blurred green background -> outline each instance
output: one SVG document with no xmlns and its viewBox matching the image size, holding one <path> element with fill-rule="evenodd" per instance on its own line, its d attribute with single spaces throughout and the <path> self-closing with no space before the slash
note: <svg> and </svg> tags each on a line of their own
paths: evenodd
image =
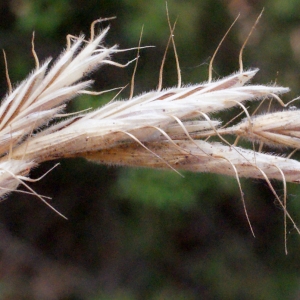
<svg viewBox="0 0 300 300">
<path fill-rule="evenodd" d="M 38 193 L 53 197 L 51 203 L 70 220 L 65 221 L 35 198 L 16 192 L 0 205 L 0 299 L 34 299 L 51 300 L 150 299 L 154 300 L 169 299 L 300 299 L 300 238 L 288 223 L 288 255 L 284 255 L 284 236 L 283 213 L 264 181 L 242 179 L 248 213 L 257 238 L 252 237 L 245 215 L 236 181 L 232 178 L 210 174 L 183 173 L 184 178 L 170 171 L 107 167 L 91 163 L 81 159 L 60 160 L 60 165 L 42 180 L 31 185 Z M 298 0 L 227 0 L 193 0 L 183 1 L 169 0 L 168 4 L 171 20 L 178 18 L 175 35 L 184 84 L 206 81 L 209 60 L 222 37 L 237 15 L 241 13 L 240 18 L 224 42 L 214 62 L 214 78 L 225 76 L 238 70 L 238 55 L 241 46 L 261 10 L 265 8 L 263 16 L 250 39 L 244 53 L 244 66 L 262 69 L 253 82 L 278 84 L 291 87 L 292 91 L 283 98 L 287 101 L 300 94 L 300 6 Z M 6 50 L 12 82 L 16 83 L 24 78 L 34 66 L 31 50 L 31 34 L 36 31 L 35 47 L 41 62 L 50 56 L 55 58 L 65 46 L 65 34 L 89 33 L 90 23 L 97 18 L 116 16 L 106 40 L 107 45 L 119 44 L 120 49 L 137 46 L 142 25 L 144 29 L 142 44 L 156 47 L 142 50 L 136 78 L 135 93 L 156 89 L 160 64 L 169 34 L 164 1 L 121 0 L 117 1 L 85 0 L 16 0 L 4 1 L 0 3 L 0 47 Z M 126 85 L 130 80 L 134 65 L 124 69 L 108 66 L 91 75 L 95 79 L 94 90 L 101 90 Z M 113 93 L 101 97 L 82 97 L 69 104 L 68 111 L 103 105 L 112 98 Z M 300 225 L 300 189 L 295 185 L 288 185 L 288 207 L 293 217 Z M 176 85 L 177 79 L 175 61 L 171 50 L 168 55 L 164 78 L 164 87 Z M 113 60 L 124 63 L 136 56 L 135 51 L 115 55 Z M 53 166 L 55 162 L 49 162 L 32 171 L 32 177 L 36 178 Z M 5 68 L 1 60 L 0 92 L 2 96 L 6 94 Z M 279 194 L 284 194 L 281 182 L 273 182 Z M 234 116 L 240 110 L 234 110 L 223 115 Z M 120 97 L 125 98 L 130 94 L 127 88 Z M 102 24 L 97 28 L 104 28 L 107 24 Z"/>
</svg>

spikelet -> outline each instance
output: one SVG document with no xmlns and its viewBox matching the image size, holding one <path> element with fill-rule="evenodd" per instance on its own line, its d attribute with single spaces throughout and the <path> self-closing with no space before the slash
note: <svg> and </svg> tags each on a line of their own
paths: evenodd
<svg viewBox="0 0 300 300">
<path fill-rule="evenodd" d="M 95 111 L 82 116 L 77 116 L 40 133 L 32 138 L 22 147 L 17 148 L 13 153 L 13 158 L 20 158 L 26 152 L 25 158 L 40 162 L 58 157 L 65 157 L 80 156 L 80 153 L 97 151 L 113 147 L 125 142 L 134 142 L 134 138 L 144 142 L 157 139 L 161 139 L 162 131 L 171 133 L 171 138 L 174 138 L 171 131 L 177 126 L 177 132 L 181 130 L 182 139 L 188 139 L 187 134 L 213 126 L 208 121 L 202 120 L 205 113 L 227 109 L 247 100 L 256 100 L 289 91 L 285 88 L 254 85 L 242 85 L 257 72 L 249 71 L 240 74 L 236 74 L 215 82 L 179 88 L 173 88 L 161 91 L 155 91 L 143 94 L 126 101 L 114 101 Z M 191 127 L 190 118 L 194 120 Z"/>
<path fill-rule="evenodd" d="M 16 160 L 13 158 L 14 152 L 18 147 L 22 146 L 26 148 L 27 143 L 35 136 L 33 133 L 42 126 L 47 125 L 49 121 L 54 119 L 65 107 L 64 103 L 84 91 L 93 82 L 89 80 L 84 81 L 84 77 L 89 73 L 103 64 L 110 63 L 110 55 L 116 51 L 116 46 L 107 48 L 102 45 L 105 36 L 108 30 L 108 28 L 101 32 L 98 36 L 94 37 L 87 43 L 82 36 L 74 39 L 73 44 L 68 37 L 68 44 L 66 49 L 49 70 L 50 58 L 41 67 L 36 57 L 36 69 L 22 82 L 1 101 L 0 114 L 0 197 L 17 188 L 20 183 L 26 186 L 30 193 L 36 194 L 24 182 L 31 179 L 25 177 L 29 172 L 32 167 L 37 165 L 37 159 L 32 160 L 25 158 L 25 152 Z M 44 201 L 44 198 L 37 195 L 39 197 Z"/>
<path fill-rule="evenodd" d="M 1 181 L 0 192 L 0 196 L 1 198 L 10 192 L 15 190 L 19 185 L 21 183 L 23 183 L 24 176 L 28 175 L 29 172 L 31 168 L 32 168 L 37 165 L 36 164 L 32 162 L 21 160 L 10 160 L 1 162 L 0 165 L 0 177 Z"/>
<path fill-rule="evenodd" d="M 99 44 L 103 39 L 108 30 L 107 28 L 97 37 L 81 49 L 84 42 L 83 37 L 79 37 L 73 45 L 65 50 L 47 74 L 46 73 L 50 60 L 49 60 L 30 74 L 28 78 L 22 82 L 13 92 L 9 94 L 2 100 L 0 108 L 0 153 L 3 153 L 9 149 L 8 145 L 16 146 L 23 138 L 37 128 L 45 124 L 64 108 L 63 104 L 77 95 L 92 83 L 89 81 L 77 82 L 80 80 L 95 68 L 100 66 L 109 56 L 114 51 L 115 47 L 109 48 L 102 48 L 97 52 L 97 48 Z M 7 139 L 10 134 L 11 140 Z"/>
<path fill-rule="evenodd" d="M 220 134 L 231 134 L 243 137 L 247 139 L 256 141 L 275 146 L 282 146 L 294 148 L 300 148 L 300 118 L 299 120 L 300 110 L 286 110 L 279 112 L 273 112 L 268 114 L 260 115 L 254 117 L 249 120 L 247 119 L 236 125 L 225 129 L 220 131 Z"/>
</svg>

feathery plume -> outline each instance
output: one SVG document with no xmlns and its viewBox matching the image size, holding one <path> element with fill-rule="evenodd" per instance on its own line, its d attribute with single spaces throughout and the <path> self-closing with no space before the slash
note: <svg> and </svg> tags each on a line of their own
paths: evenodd
<svg viewBox="0 0 300 300">
<path fill-rule="evenodd" d="M 115 46 L 107 48 L 103 46 L 103 40 L 109 28 L 94 36 L 94 22 L 91 29 L 91 39 L 87 42 L 83 36 L 68 38 L 67 48 L 48 72 L 50 60 L 39 66 L 38 59 L 36 69 L 2 100 L 0 108 L 0 196 L 17 188 L 20 183 L 24 184 L 31 168 L 42 162 L 59 158 L 81 156 L 101 163 L 156 168 L 169 168 L 175 170 L 187 170 L 195 172 L 213 172 L 236 177 L 240 188 L 239 177 L 248 177 L 265 179 L 284 209 L 285 217 L 289 217 L 296 229 L 296 226 L 287 212 L 285 203 L 280 200 L 270 183 L 270 179 L 282 180 L 285 186 L 287 181 L 300 183 L 300 165 L 298 161 L 270 154 L 265 154 L 249 149 L 244 149 L 228 143 L 222 135 L 229 134 L 265 143 L 291 147 L 298 149 L 300 142 L 298 110 L 287 110 L 251 117 L 244 105 L 244 101 L 260 101 L 267 98 L 275 98 L 284 106 L 278 95 L 288 92 L 288 88 L 277 86 L 257 85 L 249 83 L 258 70 L 243 70 L 240 56 L 241 71 L 216 81 L 211 80 L 212 61 L 210 65 L 210 77 L 207 83 L 185 86 L 181 86 L 180 74 L 177 87 L 162 89 L 162 69 L 158 90 L 142 94 L 125 100 L 114 100 L 101 108 L 88 113 L 81 113 L 47 127 L 49 121 L 57 118 L 69 100 L 82 93 L 93 82 L 83 79 L 87 74 L 104 64 L 120 65 L 110 60 L 110 56 L 118 51 Z M 235 106 L 240 106 L 248 117 L 235 126 L 221 128 L 222 120 L 210 119 L 209 114 L 229 109 Z M 212 136 L 219 136 L 221 143 L 211 142 L 203 139 Z M 174 29 L 169 23 L 171 35 Z M 44 197 L 36 195 L 45 201 Z M 180 67 L 176 66 L 179 73 Z M 178 59 L 175 51 L 177 64 Z"/>
</svg>

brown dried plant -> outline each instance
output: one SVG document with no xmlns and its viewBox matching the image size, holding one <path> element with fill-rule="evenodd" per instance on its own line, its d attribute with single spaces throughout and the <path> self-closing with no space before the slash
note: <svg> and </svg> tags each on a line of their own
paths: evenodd
<svg viewBox="0 0 300 300">
<path fill-rule="evenodd" d="M 169 42 L 174 46 L 178 72 L 178 87 L 162 89 L 162 66 L 158 89 L 133 97 L 133 82 L 131 96 L 126 100 L 113 100 L 101 108 L 87 113 L 79 113 L 61 121 L 61 115 L 66 102 L 78 95 L 86 93 L 93 81 L 84 79 L 87 74 L 105 64 L 122 66 L 111 60 L 111 55 L 119 51 L 116 46 L 106 48 L 102 43 L 108 28 L 95 35 L 94 27 L 97 20 L 91 25 L 91 38 L 87 41 L 83 36 L 75 37 L 68 36 L 66 48 L 49 70 L 50 59 L 40 66 L 33 46 L 33 53 L 36 60 L 36 69 L 12 91 L 11 87 L 0 105 L 0 197 L 16 189 L 21 184 L 47 204 L 47 197 L 36 194 L 28 185 L 30 169 L 42 162 L 60 158 L 81 156 L 91 160 L 106 164 L 133 166 L 140 166 L 159 169 L 186 170 L 194 172 L 210 172 L 234 176 L 237 180 L 246 214 L 251 228 L 240 183 L 240 177 L 264 178 L 284 211 L 285 229 L 287 217 L 291 221 L 295 229 L 300 232 L 286 208 L 286 182 L 300 183 L 300 162 L 290 158 L 239 147 L 226 141 L 223 135 L 228 134 L 260 143 L 265 143 L 298 149 L 300 145 L 300 124 L 298 115 L 299 111 L 287 109 L 262 115 L 251 116 L 244 104 L 247 101 L 263 101 L 267 98 L 277 100 L 285 107 L 278 95 L 288 92 L 288 88 L 272 85 L 248 84 L 258 70 L 243 70 L 242 61 L 242 53 L 246 41 L 241 50 L 239 72 L 218 80 L 212 81 L 212 58 L 209 70 L 209 79 L 207 83 L 185 86 L 181 84 L 180 69 L 173 37 L 174 26 L 170 28 L 171 34 Z M 235 106 L 240 107 L 247 117 L 238 124 L 230 127 L 221 127 L 222 121 L 209 118 L 211 113 L 230 109 Z M 283 182 L 284 190 L 283 200 L 278 196 L 271 183 L 272 178 Z M 217 136 L 221 141 L 211 141 L 208 137 Z M 52 120 L 58 121 L 53 125 L 46 126 Z M 7 75 L 10 88 L 10 81 Z"/>
</svg>

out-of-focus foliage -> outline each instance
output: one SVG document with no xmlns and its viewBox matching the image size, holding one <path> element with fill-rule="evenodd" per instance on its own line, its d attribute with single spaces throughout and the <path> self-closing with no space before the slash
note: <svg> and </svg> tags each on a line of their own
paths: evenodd
<svg viewBox="0 0 300 300">
<path fill-rule="evenodd" d="M 120 171 L 117 184 L 119 197 L 126 197 L 134 201 L 147 204 L 149 206 L 157 207 L 161 209 L 169 210 L 173 207 L 177 207 L 183 209 L 191 209 L 196 205 L 201 205 L 201 203 L 197 203 L 199 198 L 205 195 L 206 198 L 209 193 L 212 198 L 219 198 L 219 191 L 215 190 L 212 194 L 211 187 L 213 185 L 218 186 L 221 190 L 223 196 L 231 193 L 235 186 L 237 188 L 237 184 L 235 180 L 231 178 L 227 178 L 213 174 L 195 174 L 183 172 L 182 177 L 173 171 L 162 171 L 142 169 L 138 170 L 126 168 Z"/>
<path fill-rule="evenodd" d="M 72 3 L 68 0 L 64 0 L 60 1 L 53 0 L 49 1 L 42 0 L 38 1 L 13 1 L 16 2 L 12 6 L 14 12 L 18 18 L 17 21 L 17 28 L 25 33 L 32 30 L 32 27 L 42 31 L 46 34 L 50 35 L 55 33 L 61 25 L 65 16 L 70 11 Z M 45 22 L 46 19 L 49 22 Z"/>
<path fill-rule="evenodd" d="M 283 214 L 264 181 L 241 180 L 248 212 L 256 237 L 251 235 L 235 179 L 209 174 L 183 173 L 184 178 L 171 171 L 104 167 L 78 159 L 64 161 L 44 179 L 31 186 L 39 193 L 53 197 L 51 203 L 68 217 L 68 221 L 63 220 L 34 198 L 15 192 L 0 206 L 0 263 L 0 299 L 86 299 L 90 300 L 111 299 L 121 300 L 134 299 L 299 299 L 300 277 L 298 252 L 300 241 L 292 227 L 288 224 L 288 238 L 289 256 L 284 255 L 284 235 Z M 195 0 L 183 1 L 169 0 L 168 4 L 171 23 L 177 19 L 175 37 L 184 83 L 192 83 L 206 80 L 209 60 L 225 32 L 240 11 L 241 16 L 224 42 L 214 62 L 214 77 L 224 76 L 237 70 L 239 49 L 263 7 L 265 11 L 244 52 L 244 67 L 259 67 L 261 71 L 254 80 L 258 82 L 272 82 L 291 87 L 292 91 L 285 101 L 300 94 L 300 7 L 297 1 L 272 0 L 256 1 L 245 0 L 231 1 Z M 97 18 L 116 16 L 106 40 L 109 45 L 118 43 L 120 48 L 136 47 L 143 24 L 144 26 L 142 44 L 156 47 L 141 50 L 135 86 L 136 93 L 156 88 L 161 61 L 169 35 L 165 1 L 51 0 L 13 0 L 0 2 L 0 46 L 6 50 L 12 82 L 20 81 L 34 66 L 31 51 L 31 33 L 35 31 L 35 48 L 41 60 L 58 55 L 65 44 L 65 35 L 84 33 L 88 36 L 90 23 Z M 124 86 L 130 82 L 133 66 L 123 69 L 107 66 L 91 76 L 95 79 L 94 90 L 101 90 Z M 110 93 L 95 97 L 84 96 L 69 105 L 68 110 L 79 110 L 100 105 L 112 99 L 116 93 Z M 300 188 L 296 185 L 288 185 L 288 208 L 300 224 Z M 177 85 L 177 77 L 174 56 L 170 48 L 164 74 L 164 86 Z M 135 50 L 115 55 L 116 62 L 125 63 L 136 56 Z M 33 171 L 32 176 L 38 178 L 55 163 L 50 162 Z M 6 90 L 3 61 L 1 64 L 2 73 L 0 94 L 4 94 Z M 282 183 L 273 183 L 278 192 L 282 194 Z M 118 97 L 125 99 L 129 94 L 128 88 Z M 228 111 L 228 117 L 236 115 L 240 110 Z"/>
</svg>

